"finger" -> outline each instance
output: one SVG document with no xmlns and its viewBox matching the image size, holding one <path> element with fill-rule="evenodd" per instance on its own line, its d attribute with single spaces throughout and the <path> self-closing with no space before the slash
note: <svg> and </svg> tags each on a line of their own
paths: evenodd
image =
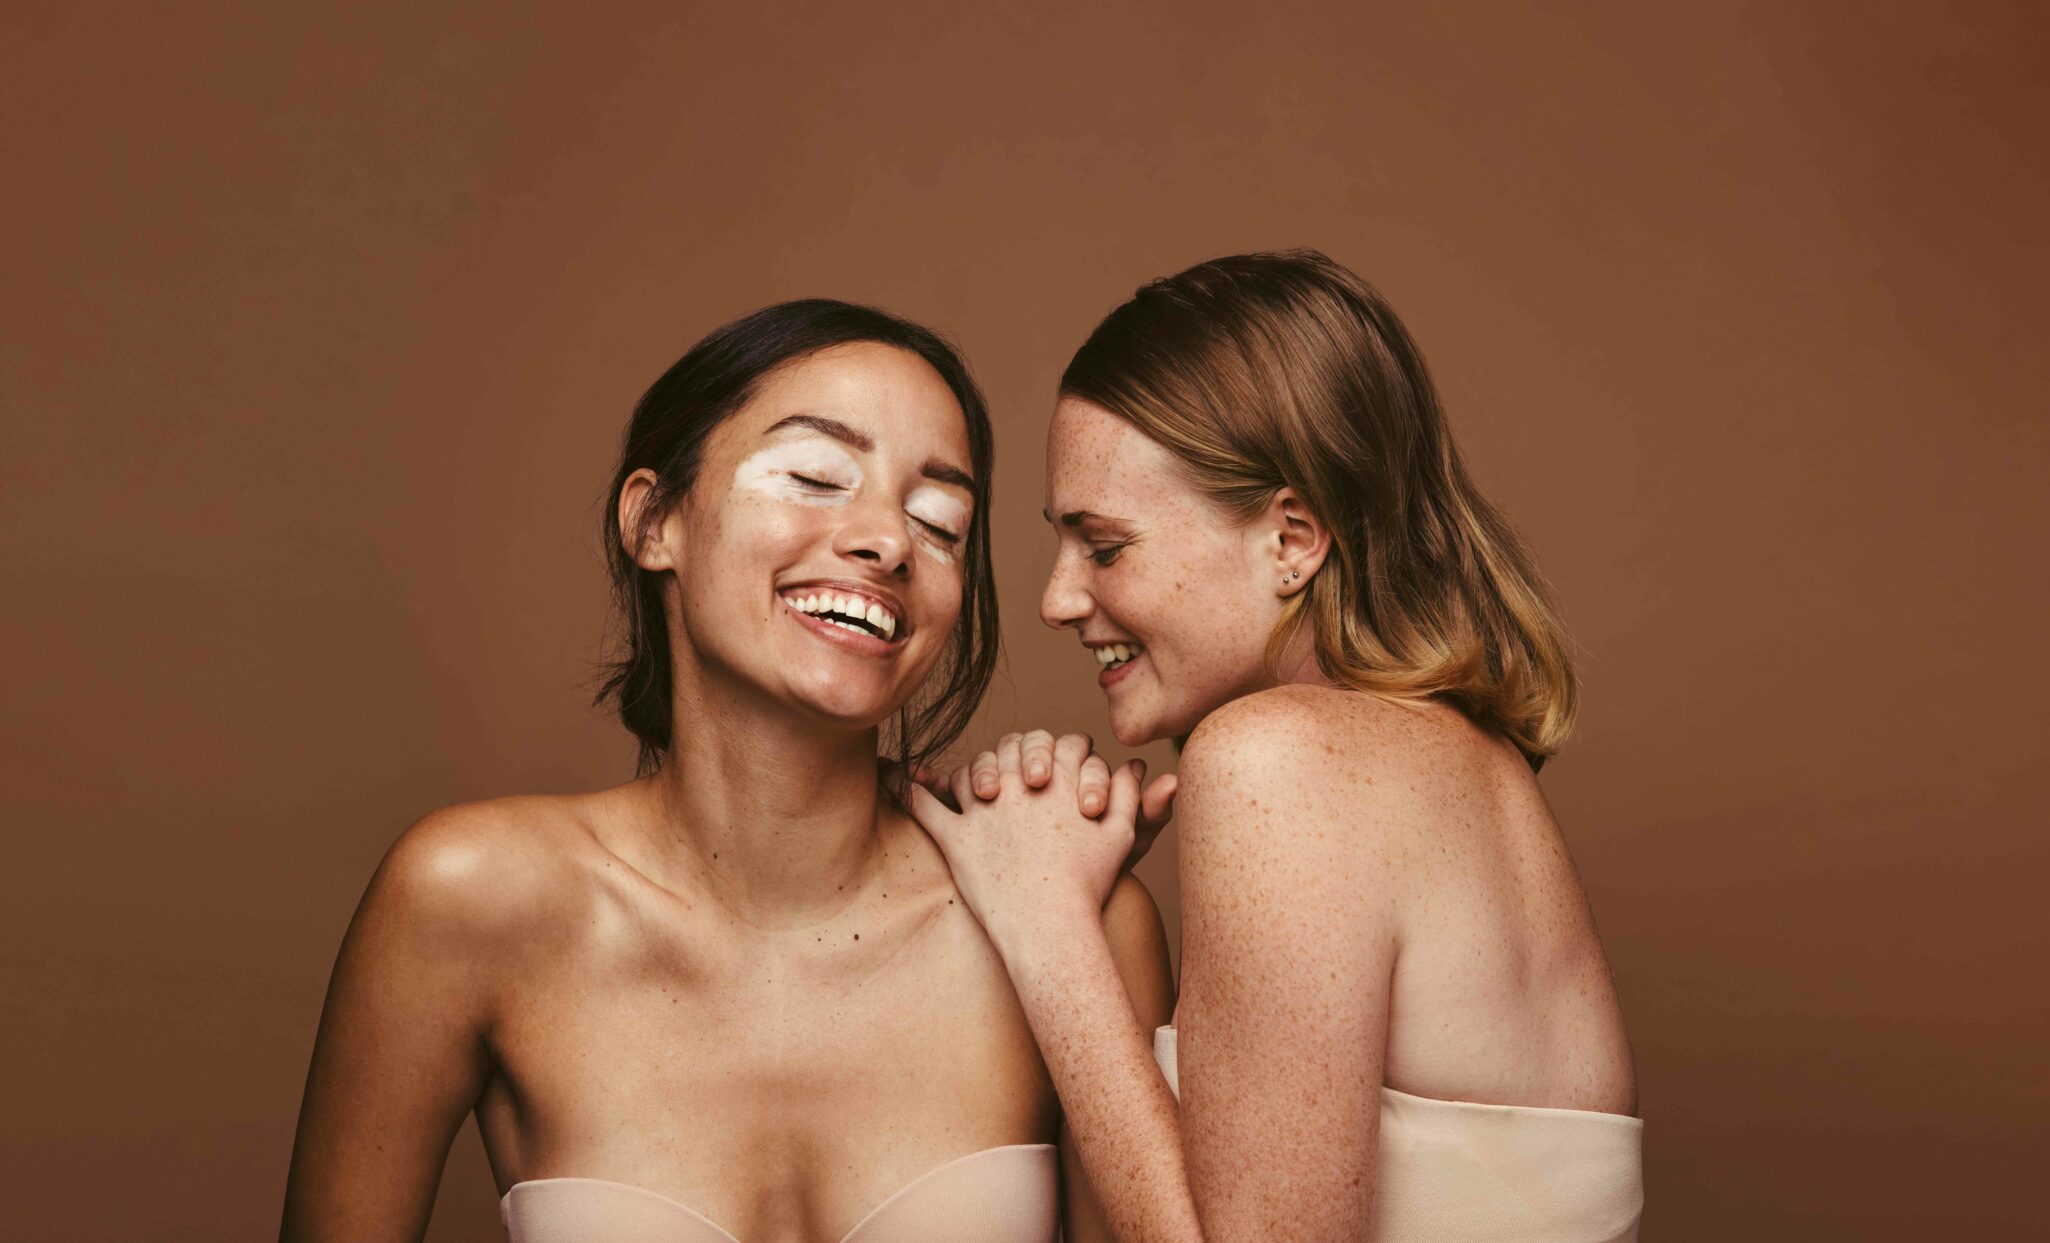
<svg viewBox="0 0 2050 1243">
<path fill-rule="evenodd" d="M 1133 760 L 1119 767 L 1112 776 L 1108 805 L 1103 821 L 1107 825 L 1133 824 L 1136 818 L 1144 769 L 1143 761 Z"/>
<path fill-rule="evenodd" d="M 1178 788 L 1178 777 L 1172 773 L 1161 775 L 1145 786 L 1143 790 L 1138 821 L 1142 829 L 1150 828 L 1156 833 L 1171 820 L 1174 798 Z"/>
<path fill-rule="evenodd" d="M 958 806 L 954 804 L 955 795 L 951 789 L 948 775 L 943 771 L 921 764 L 913 767 L 908 773 L 911 782 L 932 792 L 943 802 L 958 810 Z M 900 787 L 900 802 L 905 796 Z"/>
<path fill-rule="evenodd" d="M 1034 730 L 1025 734 L 1020 742 L 1021 772 L 1027 786 L 1035 789 L 1044 787 L 1052 779 L 1054 772 L 1054 738 L 1047 730 Z"/>
<path fill-rule="evenodd" d="M 1054 742 L 1054 767 L 1061 772 L 1072 774 L 1077 772 L 1082 764 L 1093 752 L 1093 741 L 1089 734 L 1077 732 L 1062 735 Z"/>
<path fill-rule="evenodd" d="M 1134 843 L 1125 864 L 1127 870 L 1137 865 L 1150 850 L 1171 819 L 1173 798 L 1178 787 L 1178 777 L 1170 772 L 1157 778 L 1142 787 L 1139 812 L 1135 825 Z"/>
<path fill-rule="evenodd" d="M 1141 821 L 1135 832 L 1134 841 L 1124 866 L 1124 870 L 1130 871 L 1144 858 L 1160 835 L 1163 826 L 1154 826 L 1149 828 Z"/>
<path fill-rule="evenodd" d="M 1021 773 L 1022 753 L 1021 736 L 1007 733 L 998 743 L 997 756 L 1000 785 L 1006 789 L 1020 789 L 1024 786 Z"/>
<path fill-rule="evenodd" d="M 972 762 L 972 784 L 975 795 L 980 799 L 989 800 L 996 798 L 1001 790 L 998 754 L 994 751 L 985 751 L 978 754 Z"/>
<path fill-rule="evenodd" d="M 908 787 L 906 808 L 917 822 L 928 832 L 941 847 L 944 854 L 953 829 L 961 818 L 944 805 L 939 798 L 922 786 L 913 784 Z"/>
<path fill-rule="evenodd" d="M 1081 764 L 1078 776 L 1078 808 L 1083 815 L 1093 818 L 1101 814 L 1107 805 L 1111 776 L 1108 764 L 1100 755 L 1091 754 Z"/>
<path fill-rule="evenodd" d="M 956 768 L 950 777 L 950 790 L 958 808 L 967 808 L 974 800 L 974 771 L 971 766 L 965 764 Z"/>
</svg>

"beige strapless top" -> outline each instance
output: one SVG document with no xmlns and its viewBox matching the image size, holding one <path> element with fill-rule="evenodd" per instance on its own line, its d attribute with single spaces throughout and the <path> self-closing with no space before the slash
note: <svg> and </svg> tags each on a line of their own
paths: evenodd
<svg viewBox="0 0 2050 1243">
<path fill-rule="evenodd" d="M 844 1236 L 840 1243 L 1055 1243 L 1058 1225 L 1059 1172 L 1053 1144 L 1021 1144 L 983 1150 L 951 1160 L 920 1176 L 872 1210 Z M 599 1179 L 551 1178 L 515 1183 L 501 1200 L 501 1217 L 511 1243 L 741 1243 L 732 1234 L 687 1206 L 654 1191 Z"/>
<path fill-rule="evenodd" d="M 1635 1243 L 1642 1206 L 1642 1119 L 1598 1112 L 1447 1101 L 1411 1095 L 1383 1086 L 1372 1240 L 1388 1243 Z M 1154 1032 L 1154 1054 L 1168 1082 L 1179 1097 L 1177 1028 L 1165 1025 Z"/>
</svg>

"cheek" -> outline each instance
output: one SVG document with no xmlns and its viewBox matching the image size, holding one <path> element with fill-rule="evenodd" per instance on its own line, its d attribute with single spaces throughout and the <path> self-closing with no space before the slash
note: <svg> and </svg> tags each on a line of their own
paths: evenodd
<svg viewBox="0 0 2050 1243">
<path fill-rule="evenodd" d="M 951 634 L 961 617 L 963 608 L 964 574 L 949 560 L 927 572 L 923 569 L 916 575 L 913 589 L 922 619 L 922 633 L 939 637 L 942 645 L 950 641 Z M 986 581 L 984 591 L 991 590 Z"/>
<path fill-rule="evenodd" d="M 834 514 L 813 507 L 786 504 L 769 498 L 734 494 L 715 510 L 693 523 L 684 563 L 678 567 L 678 581 L 687 591 L 708 592 L 733 600 L 754 599 L 765 589 L 761 578 L 795 562 L 826 535 Z"/>
<path fill-rule="evenodd" d="M 1135 597 L 1143 589 L 1143 603 L 1136 597 L 1131 604 L 1150 621 L 1151 637 L 1142 629 L 1138 636 L 1158 653 L 1160 666 L 1178 688 L 1195 694 L 1215 685 L 1237 684 L 1263 661 L 1268 630 L 1259 614 L 1258 601 L 1247 598 L 1229 548 L 1214 547 L 1207 541 L 1187 541 L 1144 587 L 1133 583 Z"/>
</svg>

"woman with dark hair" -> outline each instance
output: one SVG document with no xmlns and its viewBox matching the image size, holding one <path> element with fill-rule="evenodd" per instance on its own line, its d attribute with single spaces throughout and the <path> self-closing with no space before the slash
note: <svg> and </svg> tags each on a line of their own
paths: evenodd
<svg viewBox="0 0 2050 1243">
<path fill-rule="evenodd" d="M 1154 1240 L 1356 1239 L 1608 1243 L 1635 1238 L 1643 1201 L 1633 1067 L 1615 990 L 1583 893 L 1534 774 L 1571 728 L 1576 698 L 1566 641 L 1528 555 L 1464 470 L 1419 352 L 1387 304 L 1357 276 L 1314 251 L 1221 258 L 1149 285 L 1104 320 L 1066 369 L 1048 443 L 1046 514 L 1060 545 L 1040 612 L 1088 648 L 1120 742 L 1172 738 L 1182 750 L 1179 772 L 1146 791 L 1145 802 L 1179 799 L 1183 990 L 1172 1027 L 1131 1007 L 1096 913 L 1132 852 L 1140 783 L 1121 770 L 1101 821 L 1077 813 L 1076 742 L 1013 736 L 911 803 L 1006 962 L 1118 1238 Z"/>
<path fill-rule="evenodd" d="M 928 330 L 868 308 L 816 299 L 771 307 L 711 333 L 656 382 L 635 409 L 606 509 L 605 535 L 628 642 L 603 691 L 641 745 L 638 779 L 599 793 L 502 799 L 439 810 L 405 832 L 377 870 L 341 948 L 316 1042 L 287 1190 L 282 1238 L 360 1242 L 420 1238 L 451 1139 L 473 1109 L 502 1193 L 501 1214 L 513 1243 L 921 1243 L 1105 1238 L 1087 1188 L 1065 1156 L 1057 1099 L 1001 964 L 930 841 L 878 787 L 878 749 L 915 766 L 956 737 L 991 677 L 997 641 L 987 522 L 993 446 L 983 399 L 955 352 Z M 1149 896 L 1128 878 L 1112 894 L 1102 920 L 1134 1009 L 1163 1021 L 1172 1005 L 1162 933 Z M 1082 779 L 1108 786 L 1100 759 Z"/>
</svg>

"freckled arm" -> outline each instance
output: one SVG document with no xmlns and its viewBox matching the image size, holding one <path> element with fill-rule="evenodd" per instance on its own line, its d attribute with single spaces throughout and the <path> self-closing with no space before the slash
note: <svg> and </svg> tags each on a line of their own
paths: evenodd
<svg viewBox="0 0 2050 1243">
<path fill-rule="evenodd" d="M 1002 931 L 998 943 L 1063 1104 L 1068 1126 L 1115 1238 L 1123 1241 L 1358 1239 L 1371 1228 L 1389 983 L 1395 958 L 1394 918 L 1374 854 L 1354 829 L 1372 814 L 1373 793 L 1305 757 L 1296 731 L 1230 720 L 1198 731 L 1183 754 L 1180 813 L 1185 982 L 1180 1010 L 1182 1101 L 1179 1109 L 1152 1057 L 1149 1025 L 1133 1014 L 1094 911 L 1045 911 Z"/>
</svg>

